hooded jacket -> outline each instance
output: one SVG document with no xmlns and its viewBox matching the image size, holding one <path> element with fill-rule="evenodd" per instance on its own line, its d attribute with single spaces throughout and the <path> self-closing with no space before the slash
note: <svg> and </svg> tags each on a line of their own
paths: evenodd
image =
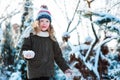
<svg viewBox="0 0 120 80">
<path fill-rule="evenodd" d="M 49 77 L 54 75 L 54 60 L 63 72 L 69 68 L 69 66 L 67 65 L 65 60 L 62 55 L 62 52 L 57 41 L 55 41 L 51 40 L 49 36 L 47 37 L 43 37 L 36 35 L 32 35 L 24 39 L 24 42 L 21 49 L 21 54 L 23 50 L 24 51 L 31 50 L 35 52 L 35 54 L 34 58 L 30 59 L 26 59 L 27 61 L 27 75 L 29 79 L 43 77 Z"/>
</svg>

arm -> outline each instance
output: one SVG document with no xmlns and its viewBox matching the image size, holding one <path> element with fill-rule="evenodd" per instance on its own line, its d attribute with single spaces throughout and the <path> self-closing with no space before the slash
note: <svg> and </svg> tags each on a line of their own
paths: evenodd
<svg viewBox="0 0 120 80">
<path fill-rule="evenodd" d="M 58 42 L 54 42 L 53 46 L 54 54 L 54 58 L 57 64 L 64 73 L 67 69 L 70 69 L 65 60 L 63 57 L 62 52 L 59 46 Z"/>
<path fill-rule="evenodd" d="M 20 54 L 23 58 L 28 59 L 30 59 L 34 57 L 35 55 L 34 51 L 32 51 L 32 45 L 30 37 L 26 38 L 25 38 L 21 49 Z"/>
<path fill-rule="evenodd" d="M 21 51 L 26 50 L 31 50 L 32 48 L 31 42 L 31 38 L 29 36 L 28 38 L 24 38 L 24 40 L 23 44 L 21 48 Z"/>
</svg>

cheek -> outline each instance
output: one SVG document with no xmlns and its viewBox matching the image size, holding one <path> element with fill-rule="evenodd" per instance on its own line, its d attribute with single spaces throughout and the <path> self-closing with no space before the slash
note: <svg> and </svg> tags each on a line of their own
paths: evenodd
<svg viewBox="0 0 120 80">
<path fill-rule="evenodd" d="M 49 27 L 50 26 L 45 27 L 48 29 Z"/>
</svg>

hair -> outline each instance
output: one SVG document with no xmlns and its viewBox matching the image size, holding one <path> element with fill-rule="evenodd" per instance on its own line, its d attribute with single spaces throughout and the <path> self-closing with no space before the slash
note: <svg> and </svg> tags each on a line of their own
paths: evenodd
<svg viewBox="0 0 120 80">
<path fill-rule="evenodd" d="M 38 20 L 37 20 L 35 21 L 34 21 L 32 25 L 33 31 L 33 33 L 36 35 L 40 30 L 41 32 L 41 27 L 40 29 L 39 24 L 40 24 Z M 50 25 L 47 31 L 48 31 L 49 34 L 51 39 L 54 41 L 56 41 L 55 35 L 54 34 L 55 32 L 52 24 L 50 22 Z"/>
</svg>

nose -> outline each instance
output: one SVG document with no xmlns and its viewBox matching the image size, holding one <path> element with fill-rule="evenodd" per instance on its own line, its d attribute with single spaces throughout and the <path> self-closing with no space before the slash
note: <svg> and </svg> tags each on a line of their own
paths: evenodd
<svg viewBox="0 0 120 80">
<path fill-rule="evenodd" d="M 43 24 L 46 24 L 46 21 L 44 21 Z"/>
</svg>

